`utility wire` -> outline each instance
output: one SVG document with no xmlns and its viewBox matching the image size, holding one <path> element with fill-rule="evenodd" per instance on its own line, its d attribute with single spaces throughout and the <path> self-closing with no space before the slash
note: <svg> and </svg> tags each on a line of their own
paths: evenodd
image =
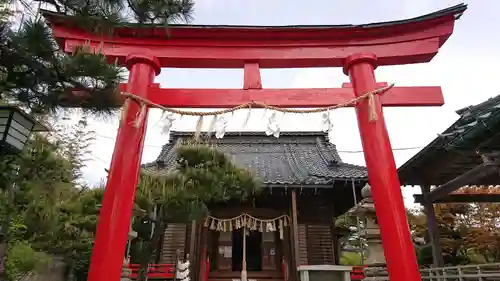
<svg viewBox="0 0 500 281">
<path fill-rule="evenodd" d="M 425 147 L 423 146 L 412 146 L 414 147 L 410 147 L 394 148 L 391 150 L 395 151 L 403 151 L 410 150 L 421 149 Z M 338 153 L 363 153 L 363 150 L 337 150 Z M 97 137 L 103 138 L 111 140 L 115 140 L 115 138 L 107 136 L 96 134 Z M 157 148 L 161 148 L 164 146 L 162 145 L 150 145 L 146 144 L 143 146 Z M 251 152 L 254 153 L 263 153 L 267 154 L 270 152 Z"/>
</svg>

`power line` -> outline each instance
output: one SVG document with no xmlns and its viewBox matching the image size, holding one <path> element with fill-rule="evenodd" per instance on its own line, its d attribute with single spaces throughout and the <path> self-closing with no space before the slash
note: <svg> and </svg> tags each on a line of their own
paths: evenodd
<svg viewBox="0 0 500 281">
<path fill-rule="evenodd" d="M 93 154 L 90 155 L 90 156 L 95 159 L 100 161 L 102 163 L 106 165 L 109 165 L 108 161 L 103 160 L 102 158 L 98 157 Z"/>
<path fill-rule="evenodd" d="M 421 149 L 425 147 L 423 146 L 412 146 L 414 147 L 410 147 L 394 148 L 391 150 L 395 151 L 405 151 L 410 150 Z M 359 153 L 363 153 L 363 150 L 337 150 L 338 153 L 346 153 L 350 154 Z M 161 148 L 164 146 L 162 145 L 150 145 L 146 144 L 143 146 L 157 148 Z M 97 137 L 105 138 L 106 139 L 115 140 L 114 138 L 107 136 L 96 134 Z M 264 153 L 268 154 L 270 152 L 251 152 L 254 153 Z"/>
<path fill-rule="evenodd" d="M 410 147 L 394 148 L 391 150 L 396 151 L 401 151 L 412 150 L 425 148 L 422 146 L 416 146 L 414 147 Z M 361 153 L 364 151 L 362 150 L 337 150 L 337 152 L 342 153 Z"/>
</svg>

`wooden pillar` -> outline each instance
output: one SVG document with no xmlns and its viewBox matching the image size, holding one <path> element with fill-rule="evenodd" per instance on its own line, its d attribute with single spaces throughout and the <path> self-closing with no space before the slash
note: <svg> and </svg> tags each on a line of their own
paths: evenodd
<svg viewBox="0 0 500 281">
<path fill-rule="evenodd" d="M 339 238 L 334 225 L 331 226 L 332 244 L 333 260 L 333 264 L 336 265 L 340 265 L 340 259 L 339 242 Z"/>
<path fill-rule="evenodd" d="M 197 243 L 199 235 L 198 226 L 200 224 L 197 224 L 196 220 L 192 220 L 191 224 L 190 233 L 189 255 L 190 267 L 191 275 L 193 279 L 197 280 L 197 276 L 199 273 L 199 263 L 200 258 L 198 254 L 199 250 L 198 251 Z"/>
<path fill-rule="evenodd" d="M 189 258 L 190 262 L 193 262 L 195 257 L 195 249 L 196 235 L 197 225 L 195 220 L 193 220 L 192 219 L 190 231 L 191 229 L 190 237 L 189 254 Z"/>
<path fill-rule="evenodd" d="M 293 242 L 293 252 L 295 263 L 295 271 L 299 264 L 299 251 L 298 230 L 298 223 L 297 210 L 296 195 L 296 191 L 292 190 L 291 198 L 292 208 L 292 218 L 293 234 L 292 238 Z"/>
<path fill-rule="evenodd" d="M 429 199 L 428 201 L 428 195 L 430 191 L 430 185 L 421 184 L 421 189 L 423 196 L 423 204 L 422 202 L 427 219 L 427 223 L 430 241 L 432 248 L 433 264 L 437 267 L 443 267 L 444 263 L 440 241 L 440 236 L 433 204 Z"/>
</svg>

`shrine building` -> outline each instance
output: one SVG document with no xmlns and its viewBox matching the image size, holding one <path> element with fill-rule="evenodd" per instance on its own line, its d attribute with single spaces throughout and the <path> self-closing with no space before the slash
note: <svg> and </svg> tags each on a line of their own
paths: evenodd
<svg viewBox="0 0 500 281">
<path fill-rule="evenodd" d="M 297 267 L 303 265 L 340 265 L 340 246 L 338 240 L 344 233 L 336 230 L 334 223 L 336 217 L 344 213 L 355 204 L 353 190 L 360 199 L 360 190 L 367 182 L 367 172 L 365 167 L 343 163 L 334 144 L 330 143 L 326 133 L 308 132 L 296 132 L 282 133 L 279 138 L 270 137 L 261 132 L 236 132 L 226 134 L 223 139 L 210 138 L 208 141 L 211 146 L 226 153 L 236 165 L 249 170 L 264 186 L 264 191 L 245 202 L 228 202 L 214 206 L 209 210 L 210 215 L 205 221 L 189 222 L 174 222 L 169 224 L 164 236 L 157 262 L 161 264 L 175 264 L 176 251 L 180 250 L 182 255 L 188 254 L 193 265 L 191 271 L 195 278 L 202 278 L 195 275 L 205 272 L 209 280 L 232 280 L 240 278 L 245 250 L 248 279 L 295 280 Z M 156 161 L 144 166 L 144 170 L 156 173 L 168 173 L 176 167 L 175 145 L 180 141 L 192 139 L 194 133 L 178 132 L 171 132 L 170 141 L 163 148 Z M 250 231 L 243 240 L 243 229 L 236 226 L 250 220 Z M 208 271 L 202 267 L 209 267 Z"/>
</svg>

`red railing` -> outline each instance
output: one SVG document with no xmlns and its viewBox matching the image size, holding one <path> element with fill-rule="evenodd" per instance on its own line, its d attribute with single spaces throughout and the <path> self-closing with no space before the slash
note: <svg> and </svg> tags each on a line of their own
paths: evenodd
<svg viewBox="0 0 500 281">
<path fill-rule="evenodd" d="M 175 265 L 173 264 L 150 264 L 148 268 L 148 278 L 153 279 L 173 279 L 175 274 Z M 132 278 L 137 278 L 140 265 L 138 264 L 129 264 L 129 268 L 132 270 L 131 277 Z"/>
<path fill-rule="evenodd" d="M 283 279 L 285 281 L 287 281 L 287 264 L 286 266 L 284 259 L 281 264 L 281 268 Z"/>
<path fill-rule="evenodd" d="M 209 280 L 210 268 L 210 261 L 208 257 L 207 256 L 206 263 L 205 278 L 205 280 L 203 281 L 207 281 Z"/>
<path fill-rule="evenodd" d="M 199 277 L 201 281 L 208 281 L 210 270 L 210 263 L 208 255 L 207 257 L 207 252 L 205 248 L 202 251 L 202 253 L 200 263 L 200 273 Z"/>
<path fill-rule="evenodd" d="M 175 271 L 175 264 L 150 264 L 148 268 L 148 278 L 155 279 L 174 279 Z M 209 277 L 210 269 L 210 262 L 208 257 L 201 259 L 201 263 L 205 265 L 204 267 L 200 266 L 200 277 L 202 281 L 208 281 Z M 359 281 L 365 279 L 364 270 L 365 266 L 355 266 L 350 274 L 351 280 L 354 281 Z M 132 269 L 131 278 L 137 278 L 140 265 L 138 264 L 130 264 L 128 268 Z M 282 263 L 281 268 L 283 275 L 284 281 L 288 280 L 287 279 L 286 272 L 286 267 L 285 263 Z"/>
<path fill-rule="evenodd" d="M 354 266 L 350 274 L 350 277 L 352 281 L 364 280 L 363 279 L 365 278 L 364 269 L 367 267 L 365 266 Z"/>
</svg>

